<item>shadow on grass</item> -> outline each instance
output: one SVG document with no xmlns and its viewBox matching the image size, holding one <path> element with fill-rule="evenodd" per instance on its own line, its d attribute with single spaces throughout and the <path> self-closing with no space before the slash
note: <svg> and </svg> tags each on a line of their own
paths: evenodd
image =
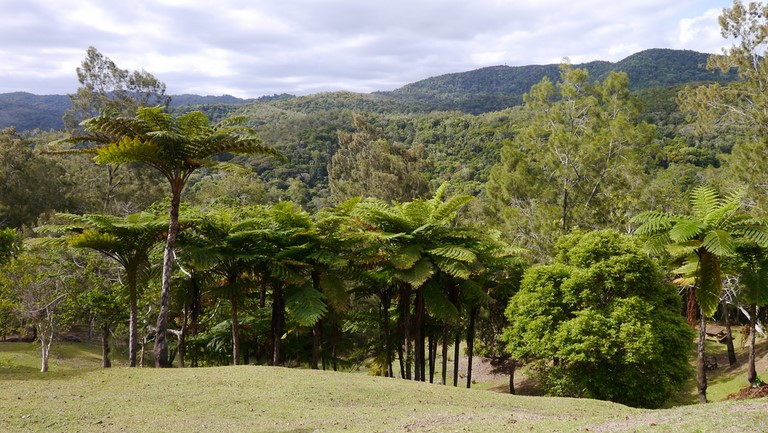
<svg viewBox="0 0 768 433">
<path fill-rule="evenodd" d="M 2 342 L 0 346 L 0 381 L 27 380 L 53 380 L 66 379 L 99 369 L 101 365 L 101 359 L 99 355 L 94 353 L 94 349 L 83 343 L 77 343 L 53 342 L 49 359 L 49 371 L 45 373 L 40 372 L 41 364 L 41 357 L 39 344 L 23 342 Z"/>
</svg>

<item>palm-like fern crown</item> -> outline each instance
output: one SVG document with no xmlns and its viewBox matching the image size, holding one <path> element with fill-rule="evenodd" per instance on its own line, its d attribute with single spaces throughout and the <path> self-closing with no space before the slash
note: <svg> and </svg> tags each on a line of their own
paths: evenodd
<svg viewBox="0 0 768 433">
<path fill-rule="evenodd" d="M 472 267 L 477 260 L 477 254 L 473 249 L 477 242 L 469 230 L 452 226 L 457 211 L 473 199 L 469 196 L 456 196 L 444 200 L 445 184 L 437 190 L 433 198 L 427 200 L 419 199 L 404 203 L 395 203 L 391 206 L 380 200 L 370 199 L 363 202 L 353 211 L 352 215 L 371 228 L 373 236 L 370 240 L 377 242 L 377 246 L 386 257 L 388 266 L 394 269 L 393 276 L 398 280 L 406 282 L 415 287 L 419 287 L 428 281 L 436 272 L 440 271 L 460 279 L 468 279 L 472 273 Z"/>
<path fill-rule="evenodd" d="M 114 259 L 127 268 L 136 266 L 138 261 L 145 261 L 150 250 L 164 239 L 168 224 L 167 219 L 147 212 L 142 212 L 124 217 L 96 214 L 79 215 L 62 213 L 56 215 L 68 224 L 43 226 L 37 230 L 41 232 L 66 235 L 62 240 L 77 248 L 86 248 L 98 251 Z"/>
<path fill-rule="evenodd" d="M 722 286 L 720 265 L 722 258 L 735 254 L 737 245 L 746 241 L 755 243 L 762 246 L 768 246 L 768 223 L 764 220 L 752 218 L 742 210 L 741 205 L 745 194 L 743 189 L 721 198 L 714 188 L 707 186 L 699 186 L 691 193 L 691 215 L 676 215 L 659 212 L 648 212 L 637 215 L 632 221 L 642 224 L 637 228 L 636 233 L 646 238 L 645 249 L 649 254 L 660 254 L 667 251 L 675 258 L 682 261 L 682 265 L 674 272 L 683 276 L 679 281 L 694 284 L 696 289 L 696 298 L 703 311 L 708 315 L 713 313 L 717 307 Z"/>
<path fill-rule="evenodd" d="M 116 164 L 131 162 L 139 162 L 147 164 L 159 170 L 170 180 L 180 179 L 184 180 L 195 170 L 201 167 L 222 164 L 210 159 L 213 156 L 224 153 L 249 154 L 265 154 L 282 157 L 278 152 L 263 145 L 256 136 L 254 130 L 245 125 L 246 117 L 233 117 L 212 125 L 207 117 L 202 112 L 190 112 L 175 118 L 164 111 L 162 107 L 143 107 L 138 109 L 135 116 L 127 116 L 115 113 L 106 113 L 86 120 L 82 124 L 86 131 L 85 135 L 72 137 L 61 141 L 72 143 L 95 143 L 98 147 L 75 151 L 78 152 L 96 153 L 95 161 L 99 163 Z"/>
</svg>

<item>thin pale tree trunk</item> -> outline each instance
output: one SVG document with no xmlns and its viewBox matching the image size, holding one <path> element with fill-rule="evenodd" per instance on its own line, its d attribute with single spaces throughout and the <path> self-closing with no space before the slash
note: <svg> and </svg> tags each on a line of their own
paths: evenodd
<svg viewBox="0 0 768 433">
<path fill-rule="evenodd" d="M 758 313 L 756 304 L 751 307 L 749 330 L 750 328 L 749 341 L 749 345 L 748 366 L 747 377 L 748 381 L 752 387 L 757 386 L 757 375 L 755 361 L 755 348 L 756 326 L 757 317 Z"/>
<path fill-rule="evenodd" d="M 237 293 L 233 293 L 230 298 L 231 302 L 231 329 L 233 344 L 233 365 L 239 365 L 240 355 L 239 332 L 238 310 L 238 306 Z"/>
<path fill-rule="evenodd" d="M 127 271 L 127 275 L 129 294 L 129 367 L 136 367 L 137 363 L 138 337 L 138 320 L 137 297 L 137 283 L 136 270 L 132 269 Z"/>
<path fill-rule="evenodd" d="M 167 334 L 172 272 L 173 268 L 173 251 L 177 235 L 179 231 L 179 212 L 181 191 L 183 187 L 183 183 L 171 183 L 171 202 L 169 214 L 169 229 L 164 254 L 162 276 L 162 282 L 160 302 L 160 308 L 157 321 L 157 333 L 154 346 L 155 366 L 161 368 L 166 368 L 170 367 L 168 360 L 168 347 Z"/>
<path fill-rule="evenodd" d="M 707 402 L 706 392 L 707 388 L 707 380 L 705 364 L 705 352 L 706 330 L 706 317 L 703 311 L 700 311 L 699 330 L 699 335 L 697 351 L 697 386 L 699 403 L 703 404 Z"/>
<path fill-rule="evenodd" d="M 730 318 L 730 314 L 729 309 L 725 300 L 721 301 L 724 319 L 726 331 L 726 343 L 729 362 L 729 365 L 734 365 L 737 361 L 733 342 L 731 325 Z"/>
</svg>

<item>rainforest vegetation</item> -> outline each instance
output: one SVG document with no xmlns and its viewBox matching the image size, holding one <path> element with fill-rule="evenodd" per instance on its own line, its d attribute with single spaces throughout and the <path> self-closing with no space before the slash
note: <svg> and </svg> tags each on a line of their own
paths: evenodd
<svg viewBox="0 0 768 433">
<path fill-rule="evenodd" d="M 51 345 L 64 335 L 84 334 L 101 339 L 104 368 L 117 356 L 126 356 L 130 366 L 184 367 L 253 364 L 335 370 L 366 370 L 380 376 L 471 386 L 473 354 L 489 358 L 512 376 L 521 365 L 548 395 L 604 399 L 640 407 L 660 407 L 695 373 L 699 402 L 707 402 L 707 323 L 725 323 L 730 355 L 734 353 L 731 323 L 749 327 L 749 385 L 760 386 L 754 351 L 768 303 L 768 59 L 768 6 L 736 2 L 720 16 L 723 35 L 736 41 L 725 53 L 710 56 L 687 51 L 647 50 L 615 64 L 604 62 L 514 68 L 503 66 L 432 78 L 393 91 L 368 94 L 341 92 L 305 96 L 277 95 L 251 100 L 166 95 L 165 84 L 149 73 L 123 70 L 92 46 L 76 72 L 81 87 L 64 101 L 61 126 L 19 124 L 0 133 L 0 338 L 36 339 L 41 345 L 43 371 L 47 371 Z M 458 361 L 464 356 L 470 361 L 466 377 L 459 378 Z"/>
</svg>

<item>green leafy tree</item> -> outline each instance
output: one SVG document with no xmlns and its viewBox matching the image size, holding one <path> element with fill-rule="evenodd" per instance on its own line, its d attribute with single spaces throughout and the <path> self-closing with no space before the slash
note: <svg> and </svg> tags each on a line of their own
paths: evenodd
<svg viewBox="0 0 768 433">
<path fill-rule="evenodd" d="M 768 183 L 766 162 L 768 158 L 768 7 L 761 2 L 746 3 L 736 0 L 731 8 L 725 8 L 719 19 L 722 36 L 734 42 L 732 46 L 726 49 L 720 54 L 710 56 L 706 67 L 713 71 L 719 70 L 723 72 L 736 70 L 740 79 L 729 83 L 715 83 L 698 87 L 688 86 L 681 92 L 678 98 L 681 109 L 700 132 L 721 135 L 729 134 L 737 140 L 733 145 L 732 155 L 728 160 L 727 170 L 732 176 L 750 189 L 750 196 L 756 199 L 761 212 L 768 212 Z"/>
<path fill-rule="evenodd" d="M 743 290 L 741 297 L 749 306 L 749 351 L 747 369 L 747 379 L 751 386 L 755 387 L 761 384 L 757 374 L 755 360 L 756 360 L 755 343 L 758 308 L 768 306 L 768 256 L 765 249 L 752 244 L 746 244 L 737 248 L 739 261 L 741 265 L 741 270 L 739 282 Z"/>
<path fill-rule="evenodd" d="M 339 203 L 357 196 L 373 197 L 388 202 L 394 200 L 405 201 L 426 195 L 429 191 L 429 185 L 420 170 L 425 163 L 426 156 L 423 147 L 417 146 L 406 148 L 401 144 L 390 144 L 384 136 L 360 116 L 356 115 L 354 119 L 354 126 L 358 131 L 351 133 L 340 131 L 338 135 L 339 147 L 328 166 L 328 180 L 331 193 Z"/>
<path fill-rule="evenodd" d="M 501 152 L 501 162 L 493 168 L 488 184 L 488 193 L 494 208 L 510 226 L 512 237 L 541 257 L 547 253 L 555 236 L 568 231 L 572 227 L 592 228 L 610 224 L 619 226 L 627 221 L 625 197 L 631 172 L 644 165 L 637 160 L 638 150 L 649 144 L 654 134 L 654 127 L 637 121 L 639 111 L 628 90 L 628 76 L 623 73 L 610 73 L 603 82 L 591 82 L 587 71 L 562 64 L 559 83 L 546 78 L 531 88 L 524 98 L 524 109 L 530 113 L 531 119 L 511 141 L 505 142 Z"/>
<path fill-rule="evenodd" d="M 76 277 L 78 271 L 72 267 L 74 262 L 71 251 L 60 248 L 41 247 L 29 244 L 18 258 L 3 266 L 0 273 L 0 285 L 9 290 L 18 302 L 18 309 L 26 321 L 34 326 L 35 334 L 41 346 L 41 372 L 48 372 L 50 351 L 55 336 L 68 326 L 72 315 L 68 308 L 72 305 L 70 301 L 76 295 L 76 291 L 86 289 L 76 284 L 72 284 Z"/>
<path fill-rule="evenodd" d="M 698 186 L 691 194 L 691 213 L 680 215 L 654 211 L 642 213 L 634 217 L 633 221 L 640 224 L 635 233 L 646 238 L 645 249 L 650 254 L 658 255 L 668 252 L 683 265 L 674 271 L 684 277 L 691 277 L 692 287 L 689 297 L 688 313 L 689 321 L 695 322 L 695 304 L 699 305 L 699 333 L 697 367 L 697 386 L 700 403 L 706 403 L 707 378 L 705 364 L 706 318 L 717 310 L 722 289 L 721 263 L 724 258 L 734 255 L 739 242 L 751 241 L 763 246 L 768 246 L 768 226 L 765 221 L 753 219 L 743 210 L 744 190 L 737 191 L 722 199 L 714 188 L 707 186 Z"/>
<path fill-rule="evenodd" d="M 72 106 L 64 115 L 64 121 L 66 126 L 71 129 L 76 129 L 81 121 L 98 115 L 106 111 L 116 111 L 126 115 L 134 114 L 139 107 L 153 106 L 158 105 L 166 108 L 170 105 L 171 97 L 166 94 L 166 85 L 151 74 L 145 71 L 131 71 L 119 68 L 113 61 L 92 46 L 87 49 L 85 58 L 81 64 L 76 70 L 80 86 L 75 94 L 69 94 Z"/>
<path fill-rule="evenodd" d="M 64 234 L 63 240 L 73 247 L 97 251 L 120 264 L 125 272 L 125 284 L 128 294 L 129 318 L 129 365 L 135 368 L 137 361 L 138 339 L 138 301 L 141 281 L 146 281 L 150 264 L 149 259 L 151 251 L 163 240 L 168 228 L 168 221 L 148 212 L 144 212 L 123 217 L 95 214 L 82 215 L 68 214 L 56 214 L 67 224 L 38 227 L 39 232 Z M 106 305 L 111 302 L 109 296 L 105 293 L 92 300 Z M 104 307 L 98 306 L 101 312 Z"/>
<path fill-rule="evenodd" d="M 157 170 L 168 182 L 170 189 L 169 225 L 163 260 L 162 284 L 154 352 L 157 367 L 168 367 L 168 352 L 167 333 L 174 245 L 179 231 L 179 210 L 182 192 L 192 174 L 203 167 L 225 166 L 227 164 L 214 159 L 218 155 L 227 153 L 280 155 L 275 151 L 263 146 L 253 130 L 245 125 L 245 119 L 241 117 L 227 119 L 211 126 L 207 117 L 199 112 L 190 112 L 174 118 L 160 107 L 138 108 L 135 115 L 125 115 L 112 112 L 90 118 L 82 123 L 87 133 L 64 140 L 71 143 L 95 143 L 97 147 L 89 147 L 80 151 L 96 154 L 95 161 L 101 164 L 119 164 L 137 162 Z"/>
<path fill-rule="evenodd" d="M 551 395 L 597 398 L 639 407 L 659 407 L 667 400 L 674 389 L 690 376 L 687 352 L 693 333 L 679 314 L 680 300 L 674 287 L 664 283 L 664 276 L 653 260 L 644 255 L 634 239 L 609 230 L 585 233 L 576 231 L 561 238 L 556 245 L 557 254 L 552 264 L 535 266 L 525 271 L 520 290 L 510 300 L 506 313 L 509 325 L 503 334 L 513 358 L 528 361 L 539 374 L 540 382 Z"/>
<path fill-rule="evenodd" d="M 25 225 L 33 226 L 41 214 L 53 210 L 64 210 L 70 207 L 69 186 L 65 179 L 63 168 L 55 161 L 34 153 L 34 143 L 22 136 L 13 127 L 0 131 L 0 227 L 20 228 Z"/>
</svg>

